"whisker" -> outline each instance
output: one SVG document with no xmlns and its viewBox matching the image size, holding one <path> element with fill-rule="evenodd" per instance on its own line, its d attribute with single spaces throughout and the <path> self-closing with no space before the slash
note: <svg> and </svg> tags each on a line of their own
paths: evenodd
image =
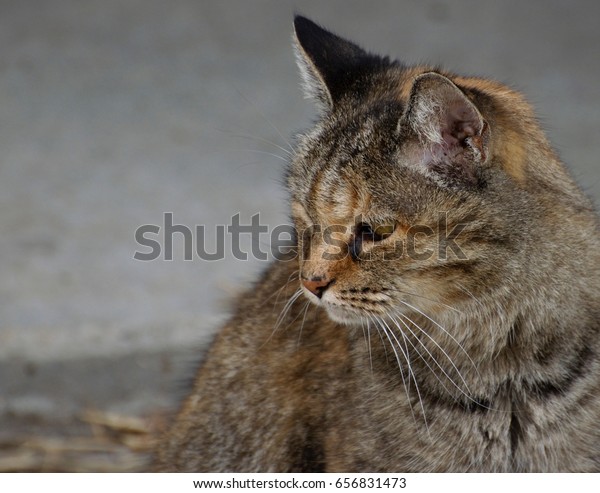
<svg viewBox="0 0 600 493">
<path fill-rule="evenodd" d="M 365 329 L 365 325 L 364 322 L 365 320 L 361 315 L 360 319 L 361 327 L 363 333 L 363 337 L 365 344 L 365 348 L 369 349 L 368 348 L 367 333 Z"/>
<path fill-rule="evenodd" d="M 410 395 L 408 393 L 406 382 L 402 365 L 400 361 L 399 356 L 388 333 L 383 325 L 384 321 L 375 316 L 372 316 L 372 319 L 377 329 L 380 336 L 381 337 L 381 332 L 378 330 L 381 329 L 386 336 L 395 355 L 402 381 L 407 397 L 408 402 L 411 409 L 411 413 L 413 412 L 412 407 L 412 403 L 410 399 Z M 385 350 L 385 344 L 383 338 L 381 340 Z M 403 352 L 403 356 L 406 357 Z M 414 419 L 414 412 L 413 417 Z"/>
<path fill-rule="evenodd" d="M 460 392 L 464 394 L 470 399 L 470 398 L 454 381 L 448 374 L 433 355 L 404 321 L 395 319 L 391 314 L 390 317 L 396 324 L 399 322 L 413 335 L 416 340 L 446 377 Z M 441 379 L 438 376 L 434 368 L 431 367 L 423 355 L 411 341 L 407 336 L 405 338 L 417 353 L 428 368 L 445 390 L 452 396 L 452 394 Z M 423 332 L 423 330 L 419 326 L 418 328 Z M 458 401 L 455 397 L 454 401 Z M 400 328 L 398 327 L 401 332 Z"/>
<path fill-rule="evenodd" d="M 286 163 L 287 164 L 289 164 L 289 160 L 277 154 L 270 152 L 261 150 L 253 149 L 229 149 L 232 151 L 241 152 L 246 153 L 246 152 L 266 155 L 277 158 L 278 159 Z"/>
<path fill-rule="evenodd" d="M 461 344 L 457 341 L 455 337 L 451 334 L 442 326 L 422 311 L 410 304 L 400 299 L 399 301 L 413 310 L 417 312 L 426 318 L 445 333 L 449 337 L 453 340 L 466 356 L 468 358 L 478 375 L 480 375 L 478 368 L 468 353 Z"/>
<path fill-rule="evenodd" d="M 294 277 L 299 273 L 299 269 L 296 269 L 296 270 L 292 272 L 288 278 L 287 282 L 282 285 L 279 289 L 266 298 L 260 306 L 262 306 L 274 296 L 276 296 L 276 298 L 273 304 L 273 310 L 274 312 L 275 307 L 278 303 L 279 297 L 281 293 L 289 284 L 295 280 Z"/>
<path fill-rule="evenodd" d="M 297 341 L 297 347 L 299 347 L 303 329 L 306 320 L 306 316 L 308 311 L 308 309 L 311 303 L 310 300 L 307 300 L 303 309 L 303 317 L 299 332 L 298 338 Z"/>
<path fill-rule="evenodd" d="M 438 304 L 456 312 L 462 314 L 463 312 L 455 307 L 434 299 L 415 293 L 403 290 L 396 288 L 386 288 L 392 291 L 399 292 L 399 293 L 420 298 L 430 302 Z"/>
<path fill-rule="evenodd" d="M 467 294 L 478 304 L 482 307 L 486 306 L 476 297 L 465 287 L 460 283 L 458 281 L 454 281 L 454 282 L 459 288 L 460 289 Z"/>
<path fill-rule="evenodd" d="M 293 301 L 291 300 L 292 302 L 289 307 L 287 311 L 289 312 L 293 305 L 299 297 L 303 294 L 301 289 L 299 289 L 300 293 L 296 292 L 293 297 Z M 288 327 L 297 320 L 300 315 L 301 315 L 302 311 L 301 311 L 286 325 L 286 329 Z M 308 304 L 311 301 L 307 301 Z"/>
<path fill-rule="evenodd" d="M 377 323 L 377 321 L 374 315 L 368 312 L 366 312 L 368 317 L 372 320 L 375 327 L 380 338 L 384 352 L 385 357 L 386 361 L 386 364 L 389 364 L 389 360 L 387 350 L 384 339 L 383 338 L 379 329 L 380 327 Z"/>
<path fill-rule="evenodd" d="M 286 154 L 290 158 L 294 155 L 293 152 L 269 140 L 262 137 L 245 134 L 239 134 L 231 134 L 232 136 L 248 140 L 252 140 L 265 143 L 274 147 L 280 150 Z"/>
<path fill-rule="evenodd" d="M 459 376 L 468 392 L 470 392 L 468 385 L 456 365 L 448 354 L 433 337 L 432 337 L 423 329 L 411 319 L 407 316 L 397 311 L 397 315 L 398 315 L 411 323 L 436 345 L 448 360 Z M 444 374 L 457 389 L 464 393 L 464 392 L 453 380 L 433 356 L 424 344 L 419 339 L 406 323 L 402 320 L 399 321 L 415 336 L 425 350 Z"/>
<path fill-rule="evenodd" d="M 284 306 L 278 317 L 276 321 L 273 329 L 269 337 L 266 342 L 268 342 L 279 328 L 285 318 L 286 318 L 289 311 L 295 302 L 302 294 L 302 290 L 300 287 L 288 300 Z"/>
<path fill-rule="evenodd" d="M 450 382 L 455 387 L 470 401 L 488 410 L 494 410 L 494 408 L 483 405 L 462 389 L 448 374 L 423 343 L 404 321 L 395 319 L 391 314 L 390 318 L 396 322 L 398 321 L 407 328 L 419 343 Z M 464 384 L 468 392 L 471 392 L 464 378 L 450 357 L 438 343 L 423 329 L 413 320 L 401 312 L 394 313 L 405 319 L 418 329 L 434 343 L 441 350 L 453 367 Z M 418 349 L 409 341 L 409 342 L 439 382 L 451 397 L 453 395 L 437 375 L 434 370 L 425 360 Z M 458 399 L 454 398 L 457 403 Z M 401 333 L 402 333 L 401 329 L 398 327 Z"/>
<path fill-rule="evenodd" d="M 272 122 L 258 107 L 258 106 L 246 97 L 240 90 L 236 88 L 236 92 L 248 103 L 253 106 L 256 111 L 279 136 L 288 146 L 293 153 L 294 149 L 287 139 L 282 133 Z"/>
<path fill-rule="evenodd" d="M 373 363 L 372 354 L 371 339 L 370 322 L 369 318 L 366 319 L 367 323 L 367 329 L 368 339 L 367 337 L 368 345 L 369 358 L 370 364 L 371 372 L 373 372 Z"/>
<path fill-rule="evenodd" d="M 405 350 L 408 355 L 409 353 L 407 342 L 407 338 L 403 332 L 403 331 L 400 330 L 400 332 L 403 338 L 404 342 Z M 409 379 L 408 385 L 409 383 L 409 391 L 410 389 L 410 385 L 411 381 Z M 410 358 L 409 360 L 409 368 L 410 366 Z"/>
<path fill-rule="evenodd" d="M 389 340 L 393 350 L 398 360 L 398 355 L 395 349 L 394 345 L 389 336 L 389 332 L 393 336 L 400 350 L 403 354 L 407 363 L 408 367 L 408 371 L 409 377 L 413 376 L 412 377 L 415 387 L 423 417 L 424 422 L 428 435 L 429 433 L 429 428 L 426 416 L 422 398 L 415 375 L 411 368 L 410 364 L 410 360 L 408 354 L 404 354 L 401 345 L 396 337 L 394 332 L 383 318 L 379 319 L 383 325 L 384 324 L 387 329 L 386 331 L 384 327 L 384 331 Z M 403 373 L 402 375 L 402 379 L 406 391 L 406 384 L 404 380 Z M 407 390 L 407 396 L 410 405 L 410 397 Z M 412 409 L 412 404 L 411 407 L 411 412 L 413 412 Z M 413 414 L 413 418 L 415 418 L 414 413 Z"/>
</svg>

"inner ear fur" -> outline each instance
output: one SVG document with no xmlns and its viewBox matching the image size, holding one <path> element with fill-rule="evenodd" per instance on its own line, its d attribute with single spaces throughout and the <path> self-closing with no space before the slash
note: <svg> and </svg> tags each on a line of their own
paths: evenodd
<svg viewBox="0 0 600 493">
<path fill-rule="evenodd" d="M 415 79 L 402 123 L 406 126 L 417 136 L 421 151 L 418 157 L 418 164 L 426 174 L 436 175 L 439 181 L 474 185 L 478 180 L 480 166 L 485 163 L 488 156 L 489 127 L 476 106 L 450 79 L 434 71 L 420 75 Z"/>
</svg>

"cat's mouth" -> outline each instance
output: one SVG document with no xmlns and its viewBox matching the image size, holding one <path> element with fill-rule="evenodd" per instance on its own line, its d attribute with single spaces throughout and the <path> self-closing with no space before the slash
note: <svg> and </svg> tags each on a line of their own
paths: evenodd
<svg viewBox="0 0 600 493">
<path fill-rule="evenodd" d="M 321 297 L 317 297 L 312 293 L 305 289 L 305 294 L 311 302 L 323 308 L 331 319 L 335 322 L 347 325 L 361 325 L 367 316 L 364 309 L 357 308 L 347 304 L 339 302 L 336 298 L 326 293 Z"/>
</svg>

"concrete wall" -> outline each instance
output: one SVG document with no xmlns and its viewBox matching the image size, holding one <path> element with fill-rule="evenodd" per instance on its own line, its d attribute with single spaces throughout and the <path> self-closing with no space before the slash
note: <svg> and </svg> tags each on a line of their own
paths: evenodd
<svg viewBox="0 0 600 493">
<path fill-rule="evenodd" d="M 172 212 L 174 221 L 188 226 L 226 224 L 239 211 L 244 222 L 259 211 L 263 222 L 272 225 L 286 221 L 286 201 L 280 182 L 289 134 L 310 125 L 314 107 L 302 98 L 290 43 L 292 12 L 299 11 L 371 50 L 412 62 L 428 61 L 467 74 L 479 74 L 503 80 L 524 91 L 535 106 L 556 147 L 590 194 L 599 197 L 600 113 L 599 3 L 594 1 L 380 1 L 376 2 L 143 0 L 57 0 L 46 2 L 4 0 L 0 5 L 0 233 L 2 250 L 0 284 L 0 419 L 13 420 L 26 416 L 67 423 L 86 406 L 137 414 L 172 406 L 178 394 L 176 381 L 187 376 L 198 354 L 227 311 L 227 300 L 264 266 L 258 261 L 184 261 L 181 243 L 176 243 L 175 260 L 134 261 L 136 227 L 146 224 L 162 225 L 164 212 Z"/>
</svg>

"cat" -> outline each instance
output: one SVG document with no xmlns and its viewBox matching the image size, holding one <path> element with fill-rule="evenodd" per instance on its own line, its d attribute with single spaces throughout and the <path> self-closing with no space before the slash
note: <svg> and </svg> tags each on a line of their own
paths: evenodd
<svg viewBox="0 0 600 493">
<path fill-rule="evenodd" d="M 294 19 L 296 56 L 307 95 L 317 100 L 320 117 L 314 127 L 299 139 L 286 176 L 297 239 L 297 255 L 275 261 L 249 291 L 238 300 L 235 314 L 217 335 L 172 426 L 156 448 L 158 471 L 336 472 L 469 472 L 600 471 L 600 234 L 597 214 L 550 146 L 530 107 L 520 94 L 502 84 L 481 78 L 459 76 L 438 68 L 405 65 L 370 53 L 299 15 Z"/>
</svg>

